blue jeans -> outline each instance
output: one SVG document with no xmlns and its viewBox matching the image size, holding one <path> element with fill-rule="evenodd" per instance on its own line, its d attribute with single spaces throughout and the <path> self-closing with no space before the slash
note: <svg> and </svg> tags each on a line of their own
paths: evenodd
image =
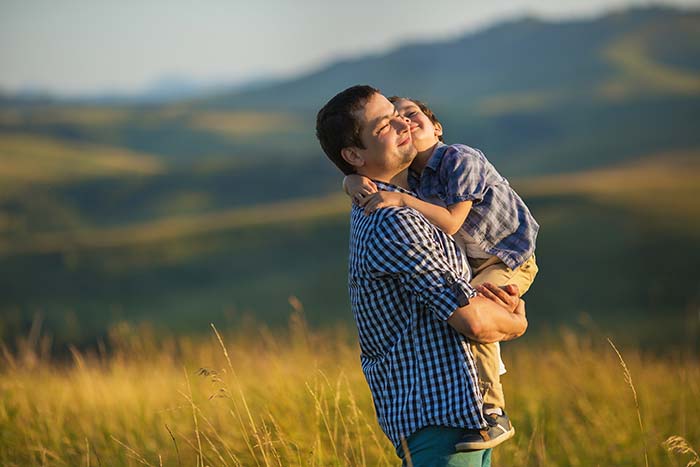
<svg viewBox="0 0 700 467">
<path fill-rule="evenodd" d="M 436 426 L 431 426 L 421 429 L 407 438 L 407 443 L 413 467 L 491 467 L 491 449 L 467 452 L 455 452 L 454 446 L 461 438 L 465 430 L 460 428 Z M 404 455 L 403 448 L 398 448 L 397 453 L 403 461 L 403 467 L 408 466 L 407 459 Z"/>
</svg>

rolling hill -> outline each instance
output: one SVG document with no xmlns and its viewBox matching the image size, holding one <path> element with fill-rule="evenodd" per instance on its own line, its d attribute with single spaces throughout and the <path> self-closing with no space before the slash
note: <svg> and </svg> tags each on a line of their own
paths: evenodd
<svg viewBox="0 0 700 467">
<path fill-rule="evenodd" d="M 537 254 L 542 270 L 530 297 L 533 328 L 577 323 L 582 315 L 605 326 L 634 324 L 634 335 L 667 339 L 679 330 L 700 328 L 696 314 L 700 278 L 693 266 L 700 261 L 700 167 L 700 12 L 645 7 L 591 19 L 556 23 L 532 19 L 513 20 L 446 42 L 405 45 L 385 54 L 339 62 L 289 81 L 167 105 L 137 104 L 108 105 L 0 96 L 0 341 L 25 332 L 38 312 L 58 342 L 91 342 L 119 320 L 148 321 L 184 332 L 214 321 L 235 324 L 248 314 L 272 324 L 286 324 L 290 294 L 303 300 L 312 325 L 329 325 L 349 318 L 345 285 L 347 238 L 347 203 L 339 193 L 340 175 L 321 153 L 313 134 L 315 110 L 344 86 L 366 81 L 389 92 L 427 99 L 443 121 L 448 142 L 463 142 L 480 148 L 523 195 L 542 225 Z"/>
<path fill-rule="evenodd" d="M 648 94 L 698 95 L 700 79 L 697 75 L 698 52 L 696 45 L 700 35 L 700 13 L 658 7 L 628 10 L 591 19 L 555 23 L 529 18 L 503 23 L 450 41 L 405 45 L 386 54 L 339 62 L 293 80 L 246 92 L 217 95 L 193 103 L 193 108 L 239 109 L 290 109 L 314 111 L 339 90 L 357 83 L 370 83 L 388 93 L 422 98 L 439 109 L 478 109 L 494 98 L 514 98 L 514 111 L 519 109 L 518 101 L 529 100 L 529 108 L 543 108 L 579 100 L 637 97 Z M 674 41 L 669 45 L 669 33 Z"/>
</svg>

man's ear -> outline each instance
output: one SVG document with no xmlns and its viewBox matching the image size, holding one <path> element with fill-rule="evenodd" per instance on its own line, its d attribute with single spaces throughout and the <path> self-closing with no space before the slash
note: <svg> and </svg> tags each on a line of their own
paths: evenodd
<svg viewBox="0 0 700 467">
<path fill-rule="evenodd" d="M 441 124 L 440 123 L 436 123 L 435 125 L 434 123 L 435 131 L 435 136 L 438 137 L 443 135 L 443 129 Z"/>
<path fill-rule="evenodd" d="M 345 161 L 349 164 L 354 167 L 361 167 L 365 165 L 365 160 L 361 155 L 356 147 L 347 147 L 342 149 L 341 150 L 341 155 Z"/>
</svg>

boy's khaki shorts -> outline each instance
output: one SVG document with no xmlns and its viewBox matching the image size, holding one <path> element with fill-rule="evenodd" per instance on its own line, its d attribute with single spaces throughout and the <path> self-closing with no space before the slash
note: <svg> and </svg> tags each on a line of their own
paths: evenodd
<svg viewBox="0 0 700 467">
<path fill-rule="evenodd" d="M 521 296 L 527 292 L 533 282 L 538 270 L 534 255 L 514 270 L 510 268 L 495 256 L 487 259 L 470 259 L 473 273 L 472 285 L 478 285 L 489 282 L 499 286 L 510 284 L 517 285 Z M 485 344 L 471 342 L 471 349 L 476 361 L 478 370 L 481 390 L 484 400 L 484 404 L 505 408 L 505 400 L 500 380 L 501 359 L 499 343 Z"/>
</svg>

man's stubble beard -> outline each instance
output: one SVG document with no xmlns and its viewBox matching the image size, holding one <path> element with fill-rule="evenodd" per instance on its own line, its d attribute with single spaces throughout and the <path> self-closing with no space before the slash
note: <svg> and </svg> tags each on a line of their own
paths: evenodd
<svg viewBox="0 0 700 467">
<path fill-rule="evenodd" d="M 418 152 L 411 142 L 409 145 L 410 147 L 406 149 L 405 153 L 402 154 L 401 164 L 401 168 L 407 168 L 411 165 L 413 161 L 417 156 Z"/>
</svg>

